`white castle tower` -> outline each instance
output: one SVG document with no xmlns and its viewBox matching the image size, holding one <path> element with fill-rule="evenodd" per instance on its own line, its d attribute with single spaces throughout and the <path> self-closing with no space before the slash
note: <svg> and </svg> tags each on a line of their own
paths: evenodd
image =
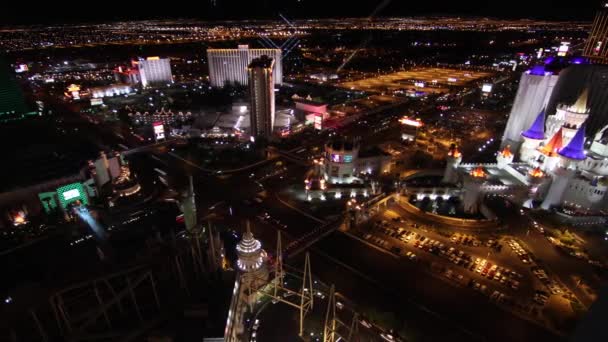
<svg viewBox="0 0 608 342">
<path fill-rule="evenodd" d="M 563 135 L 564 145 L 568 144 L 582 125 L 587 120 L 590 111 L 587 105 L 588 101 L 588 90 L 585 89 L 574 104 L 570 105 L 559 105 L 554 115 L 550 115 L 547 119 L 546 125 L 547 129 L 547 133 L 550 137 L 561 128 L 563 128 Z"/>
<path fill-rule="evenodd" d="M 507 166 L 513 162 L 514 156 L 510 149 L 510 145 L 507 145 L 502 151 L 497 154 L 497 162 L 498 168 L 502 169 Z"/>
<path fill-rule="evenodd" d="M 471 214 L 475 214 L 479 212 L 479 208 L 481 203 L 482 195 L 482 187 L 486 180 L 486 173 L 482 167 L 477 167 L 464 177 L 464 193 L 463 204 L 465 212 Z"/>
<path fill-rule="evenodd" d="M 457 167 L 459 166 L 462 161 L 462 155 L 454 143 L 450 147 L 447 157 L 447 162 L 442 181 L 444 183 L 453 184 L 457 183 L 458 179 Z"/>
<path fill-rule="evenodd" d="M 608 126 L 606 126 L 596 134 L 594 138 L 591 146 L 590 151 L 604 158 L 608 158 Z"/>
<path fill-rule="evenodd" d="M 237 275 L 224 336 L 226 342 L 235 342 L 245 340 L 243 336 L 245 331 L 244 316 L 247 312 L 252 310 L 258 296 L 257 290 L 269 283 L 269 272 L 267 268 L 267 254 L 262 248 L 260 241 L 255 239 L 251 232 L 249 222 L 247 222 L 247 229 L 236 248 L 238 258 L 237 263 Z"/>
<path fill-rule="evenodd" d="M 575 171 L 571 169 L 560 167 L 554 172 L 553 176 L 553 180 L 546 196 L 544 200 L 541 205 L 541 209 L 549 210 L 553 206 L 561 204 L 562 198 L 572 178 L 574 177 Z"/>
<path fill-rule="evenodd" d="M 520 161 L 524 162 L 528 162 L 534 158 L 535 152 L 539 145 L 544 141 L 545 137 L 545 112 L 544 110 L 539 113 L 537 117 L 530 127 L 530 128 L 520 134 L 524 140 L 523 144 L 521 145 L 519 157 Z"/>
</svg>

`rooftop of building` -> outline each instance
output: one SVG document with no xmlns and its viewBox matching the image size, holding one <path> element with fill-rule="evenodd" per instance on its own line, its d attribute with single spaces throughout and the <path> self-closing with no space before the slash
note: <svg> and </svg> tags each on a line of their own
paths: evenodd
<svg viewBox="0 0 608 342">
<path fill-rule="evenodd" d="M 459 167 L 459 172 L 463 173 L 470 174 L 475 170 L 481 167 L 485 175 L 485 182 L 489 185 L 514 187 L 517 186 L 527 186 L 528 182 L 524 182 L 520 179 L 527 176 L 531 169 L 529 165 L 516 163 L 509 166 L 519 175 L 517 176 L 509 172 L 506 168 L 502 169 L 493 164 L 464 164 Z"/>
<path fill-rule="evenodd" d="M 377 146 L 371 146 L 371 147 L 363 149 L 360 150 L 359 153 L 358 157 L 361 158 L 385 157 L 390 157 L 391 155 L 383 150 Z"/>
<path fill-rule="evenodd" d="M 82 127 L 75 127 L 64 124 L 60 124 L 49 118 L 37 117 L 31 119 L 7 123 L 0 126 L 0 144 L 11 147 L 4 150 L 4 162 L 0 171 L 0 192 L 9 191 L 63 177 L 78 174 L 82 168 L 86 166 L 88 160 L 93 159 L 99 154 L 99 148 L 90 140 L 91 138 Z"/>
<path fill-rule="evenodd" d="M 249 68 L 257 68 L 255 67 L 264 68 L 271 68 L 273 64 L 274 60 L 268 56 L 264 55 L 260 57 L 253 59 L 249 65 Z"/>
<path fill-rule="evenodd" d="M 320 107 L 323 106 L 327 106 L 327 103 L 320 102 L 313 100 L 309 100 L 305 98 L 297 98 L 293 100 L 295 101 L 294 102 L 300 103 L 308 105 Z"/>
<path fill-rule="evenodd" d="M 343 138 L 337 138 L 330 141 L 326 144 L 327 147 L 332 149 L 335 150 L 352 150 L 358 146 L 355 142 L 349 139 Z"/>
</svg>

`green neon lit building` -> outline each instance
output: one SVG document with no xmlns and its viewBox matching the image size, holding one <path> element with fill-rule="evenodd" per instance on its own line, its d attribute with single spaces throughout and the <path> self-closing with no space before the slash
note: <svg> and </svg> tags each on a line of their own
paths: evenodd
<svg viewBox="0 0 608 342">
<path fill-rule="evenodd" d="M 72 183 L 58 188 L 56 192 L 58 197 L 60 206 L 64 209 L 68 207 L 72 202 L 80 201 L 82 205 L 88 205 L 89 203 L 88 197 L 86 193 L 84 188 L 81 183 Z"/>
</svg>

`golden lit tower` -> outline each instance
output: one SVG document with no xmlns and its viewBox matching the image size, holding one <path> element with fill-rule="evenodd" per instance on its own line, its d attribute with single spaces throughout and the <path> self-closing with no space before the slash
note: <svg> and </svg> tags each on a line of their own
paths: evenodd
<svg viewBox="0 0 608 342">
<path fill-rule="evenodd" d="M 273 74 L 274 60 L 265 55 L 255 59 L 249 64 L 248 70 L 250 97 L 250 114 L 251 136 L 257 137 L 258 136 L 270 137 L 272 133 L 275 116 L 275 103 Z"/>
</svg>

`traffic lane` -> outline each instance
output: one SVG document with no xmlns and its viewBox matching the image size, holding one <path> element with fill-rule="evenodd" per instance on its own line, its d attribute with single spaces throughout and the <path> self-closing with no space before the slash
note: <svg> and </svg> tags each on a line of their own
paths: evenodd
<svg viewBox="0 0 608 342">
<path fill-rule="evenodd" d="M 339 233 L 335 233 L 318 243 L 316 247 L 323 252 L 358 270 L 379 283 L 368 286 L 359 278 L 348 272 L 341 272 L 338 277 L 336 265 L 329 265 L 330 271 L 321 269 L 313 262 L 314 273 L 325 272 L 327 278 L 319 277 L 325 281 L 339 283 L 347 296 L 358 302 L 374 295 L 379 290 L 390 297 L 388 303 L 399 302 L 403 305 L 410 301 L 422 304 L 451 322 L 493 341 L 555 341 L 561 338 L 535 324 L 519 318 L 495 306 L 482 295 L 465 288 L 451 286 L 418 269 L 418 265 L 400 260 L 366 246 L 362 243 Z M 363 291 L 359 287 L 368 289 Z"/>
<path fill-rule="evenodd" d="M 282 224 L 286 226 L 282 228 L 296 238 L 300 237 L 321 226 L 321 224 L 289 207 L 280 202 L 273 193 L 268 193 L 268 195 L 263 201 L 260 207 L 261 211 L 265 211 L 269 213 L 272 219 L 275 219 L 279 221 L 278 225 Z"/>
</svg>

